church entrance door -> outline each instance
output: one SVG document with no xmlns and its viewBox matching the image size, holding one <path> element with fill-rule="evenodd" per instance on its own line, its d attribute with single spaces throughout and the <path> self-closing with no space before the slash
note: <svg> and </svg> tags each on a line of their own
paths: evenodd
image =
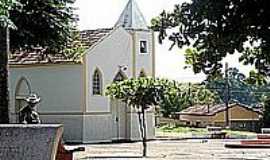
<svg viewBox="0 0 270 160">
<path fill-rule="evenodd" d="M 119 100 L 112 100 L 112 109 L 113 125 L 113 129 L 115 137 L 115 140 L 123 140 L 127 139 L 127 105 Z"/>
</svg>

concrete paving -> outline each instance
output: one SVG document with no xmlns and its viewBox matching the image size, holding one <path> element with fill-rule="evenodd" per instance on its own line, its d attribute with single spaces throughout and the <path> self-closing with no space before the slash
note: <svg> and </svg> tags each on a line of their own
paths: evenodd
<svg viewBox="0 0 270 160">
<path fill-rule="evenodd" d="M 75 160 L 134 160 L 138 159 L 155 160 L 215 160 L 270 160 L 270 149 L 229 149 L 224 147 L 224 144 L 230 142 L 239 142 L 239 140 L 206 140 L 198 139 L 196 140 L 170 140 L 154 141 L 148 142 L 148 157 L 144 158 L 141 157 L 142 148 L 142 144 L 140 142 L 132 143 L 110 144 L 99 144 L 79 145 L 86 147 L 86 152 L 77 152 L 73 155 Z"/>
</svg>

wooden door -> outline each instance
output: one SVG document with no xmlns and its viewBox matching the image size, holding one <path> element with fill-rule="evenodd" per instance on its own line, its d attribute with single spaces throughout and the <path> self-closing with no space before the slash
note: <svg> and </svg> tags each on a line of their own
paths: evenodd
<svg viewBox="0 0 270 160">
<path fill-rule="evenodd" d="M 112 100 L 112 112 L 113 126 L 113 130 L 115 137 L 114 139 L 117 140 L 122 140 L 127 139 L 127 115 L 126 110 L 127 110 L 126 106 L 127 105 L 119 100 Z"/>
</svg>

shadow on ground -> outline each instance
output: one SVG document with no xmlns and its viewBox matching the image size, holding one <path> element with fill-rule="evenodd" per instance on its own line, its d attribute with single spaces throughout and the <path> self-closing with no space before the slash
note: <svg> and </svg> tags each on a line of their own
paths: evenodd
<svg viewBox="0 0 270 160">
<path fill-rule="evenodd" d="M 82 160 L 97 159 L 133 159 L 144 158 L 141 156 L 93 156 L 91 157 L 87 157 L 81 158 Z"/>
<path fill-rule="evenodd" d="M 88 160 L 95 159 L 93 160 L 97 159 L 95 160 L 100 159 L 134 159 L 149 158 L 164 158 L 167 156 L 163 155 L 162 157 L 150 156 L 142 157 L 144 156 L 92 156 L 81 158 L 81 160 Z"/>
</svg>

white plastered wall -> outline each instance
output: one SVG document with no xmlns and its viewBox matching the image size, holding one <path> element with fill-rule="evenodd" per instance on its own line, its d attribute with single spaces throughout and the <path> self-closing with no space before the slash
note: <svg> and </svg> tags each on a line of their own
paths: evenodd
<svg viewBox="0 0 270 160">
<path fill-rule="evenodd" d="M 131 52 L 132 39 L 130 35 L 124 29 L 120 27 L 112 31 L 111 34 L 89 52 L 86 57 L 87 69 L 88 89 L 87 87 L 88 93 L 88 101 L 87 112 L 110 112 L 109 99 L 104 96 L 104 92 L 107 86 L 112 83 L 115 76 L 119 70 L 119 65 L 128 67 L 124 72 L 129 78 L 131 76 L 132 58 L 132 50 Z M 102 74 L 103 80 L 103 96 L 92 95 L 92 78 L 94 72 L 97 67 Z"/>
<path fill-rule="evenodd" d="M 110 102 L 109 98 L 105 97 L 104 93 L 106 86 L 112 83 L 115 76 L 119 71 L 119 65 L 126 68 L 126 70 L 122 70 L 127 77 L 132 78 L 134 69 L 135 70 L 137 78 L 142 68 L 147 75 L 151 76 L 153 75 L 152 70 L 153 63 L 152 54 L 152 32 L 136 31 L 134 38 L 134 33 L 130 33 L 122 28 L 120 27 L 112 31 L 110 35 L 88 52 L 86 56 L 87 72 L 87 101 L 86 114 L 84 118 L 84 142 L 109 141 L 115 138 L 114 127 L 114 120 L 112 116 Z M 131 140 L 140 140 L 137 115 L 135 112 L 127 113 L 127 138 Z M 92 95 L 92 83 L 93 73 L 97 68 L 102 74 L 103 96 Z M 153 139 L 154 137 L 154 113 L 150 111 L 147 114 L 148 138 Z M 139 54 L 140 40 L 146 40 L 148 44 L 148 54 Z M 135 51 L 135 61 L 134 58 L 133 51 Z M 133 62 L 135 62 L 135 69 L 133 66 Z M 135 43 L 135 48 L 132 47 Z"/>
<path fill-rule="evenodd" d="M 12 122 L 15 122 L 14 116 L 15 106 L 15 92 L 16 86 L 18 82 L 22 77 L 26 78 L 29 82 L 31 86 L 31 90 L 36 93 L 40 96 L 42 100 L 38 106 L 38 111 L 41 116 L 42 123 L 64 123 L 64 139 L 68 141 L 81 141 L 82 137 L 82 114 L 84 106 L 83 96 L 83 76 L 82 65 L 49 65 L 47 66 L 15 67 L 11 66 L 10 71 L 9 81 L 10 93 L 10 110 Z"/>
<path fill-rule="evenodd" d="M 119 71 L 119 65 L 127 67 L 123 74 L 129 77 L 131 76 L 132 68 L 132 50 L 132 38 L 130 34 L 123 29 L 124 28 L 119 27 L 111 31 L 109 35 L 96 46 L 90 49 L 90 50 L 86 55 L 87 72 L 86 76 L 87 82 L 87 89 L 86 102 L 87 100 L 86 114 L 84 118 L 84 142 L 107 141 L 111 141 L 114 136 L 112 132 L 112 120 L 113 120 L 111 112 L 110 99 L 105 96 L 105 90 L 108 85 L 112 83 L 114 78 Z M 92 85 L 93 73 L 98 68 L 102 75 L 102 79 L 103 89 L 102 87 L 103 94 L 102 96 L 98 95 L 92 95 Z"/>
<path fill-rule="evenodd" d="M 137 113 L 133 112 L 131 112 L 130 114 L 129 112 L 131 126 L 130 127 L 130 140 L 134 141 L 141 140 L 141 136 L 139 130 L 139 126 L 138 117 Z M 147 139 L 154 139 L 155 137 L 155 126 L 154 122 L 155 122 L 154 118 L 154 113 L 152 112 L 147 112 L 146 115 L 146 121 L 147 135 Z"/>
<path fill-rule="evenodd" d="M 152 58 L 153 54 L 153 45 L 152 32 L 150 31 L 136 31 L 135 37 L 136 43 L 135 41 L 136 47 L 136 77 L 138 77 L 139 76 L 141 71 L 144 70 L 145 74 L 148 76 L 152 76 L 153 74 L 153 63 L 154 63 Z M 147 53 L 140 53 L 140 41 L 146 41 L 147 43 Z"/>
<path fill-rule="evenodd" d="M 153 33 L 150 31 L 136 31 L 135 34 L 135 47 L 136 45 L 135 54 L 136 52 L 135 58 L 136 56 L 135 65 L 136 77 L 139 77 L 141 71 L 144 71 L 147 76 L 151 77 L 154 75 L 153 71 L 154 64 L 152 63 L 155 63 L 153 57 L 155 53 L 154 54 L 153 45 L 154 45 L 153 38 Z M 138 123 L 138 116 L 135 110 L 133 108 L 129 114 L 130 116 L 130 122 L 131 126 L 130 127 L 130 139 L 133 140 L 141 140 L 140 135 Z M 148 110 L 146 114 L 147 136 L 148 139 L 154 139 L 155 135 L 155 128 L 154 124 L 155 124 L 154 112 L 154 108 L 152 106 L 152 108 Z M 147 43 L 147 53 L 140 54 L 140 41 L 146 41 Z"/>
</svg>

